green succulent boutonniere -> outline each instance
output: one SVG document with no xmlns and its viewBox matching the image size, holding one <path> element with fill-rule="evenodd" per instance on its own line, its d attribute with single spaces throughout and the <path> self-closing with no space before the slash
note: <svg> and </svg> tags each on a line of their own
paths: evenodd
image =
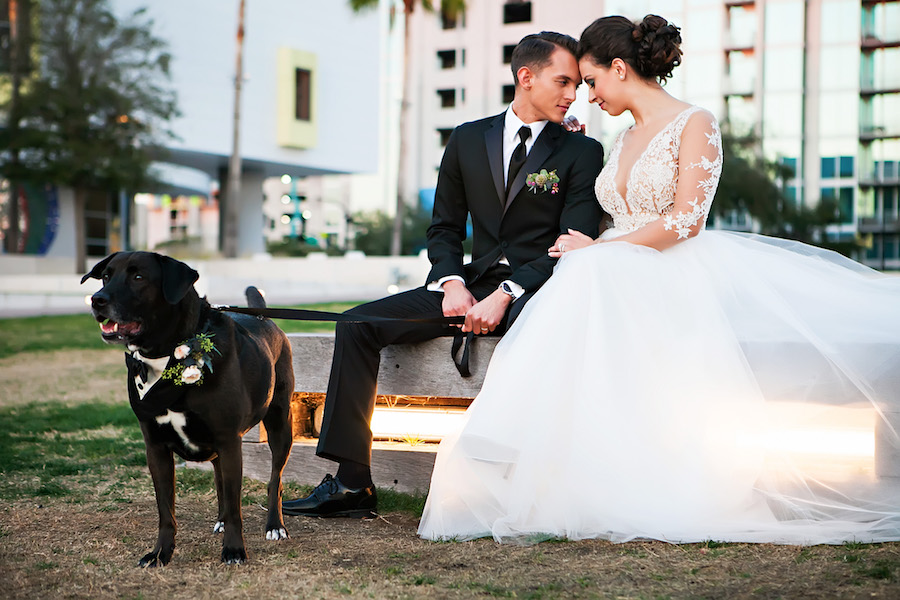
<svg viewBox="0 0 900 600">
<path fill-rule="evenodd" d="M 543 168 L 540 172 L 528 174 L 526 179 L 526 183 L 532 192 L 536 194 L 540 191 L 545 192 L 549 189 L 551 194 L 557 194 L 559 191 L 559 184 L 560 180 L 555 170 L 549 172 Z"/>
<path fill-rule="evenodd" d="M 162 374 L 162 379 L 171 379 L 176 386 L 187 384 L 202 384 L 204 367 L 209 373 L 213 372 L 211 352 L 221 354 L 215 346 L 212 340 L 214 334 L 203 332 L 183 342 L 176 347 L 173 353 L 173 357 L 176 361 L 173 365 L 165 369 Z"/>
</svg>

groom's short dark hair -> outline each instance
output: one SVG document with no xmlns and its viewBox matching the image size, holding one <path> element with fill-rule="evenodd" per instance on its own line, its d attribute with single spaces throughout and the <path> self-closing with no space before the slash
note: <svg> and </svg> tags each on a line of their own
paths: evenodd
<svg viewBox="0 0 900 600">
<path fill-rule="evenodd" d="M 518 87 L 517 71 L 523 66 L 527 66 L 534 71 L 539 71 L 550 63 L 550 57 L 557 48 L 561 48 L 570 52 L 573 56 L 577 56 L 578 42 L 570 36 L 554 32 L 545 31 L 525 36 L 514 48 L 511 59 L 511 68 L 515 83 Z"/>
</svg>

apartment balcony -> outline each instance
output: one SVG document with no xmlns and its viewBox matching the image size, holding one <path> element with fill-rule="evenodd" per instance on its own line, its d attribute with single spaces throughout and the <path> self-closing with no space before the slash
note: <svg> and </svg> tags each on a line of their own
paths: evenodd
<svg viewBox="0 0 900 600">
<path fill-rule="evenodd" d="M 755 35 L 749 35 L 745 32 L 741 32 L 739 33 L 729 33 L 723 43 L 723 48 L 725 52 L 742 52 L 748 54 L 752 54 L 755 49 Z"/>
<path fill-rule="evenodd" d="M 893 233 L 900 232 L 900 220 L 895 216 L 891 216 L 883 220 L 878 217 L 863 217 L 858 220 L 858 231 L 862 234 L 885 233 Z"/>
<path fill-rule="evenodd" d="M 886 94 L 900 94 L 900 84 L 894 83 L 883 85 L 881 86 L 867 85 L 860 87 L 860 96 L 867 98 L 874 96 Z"/>
<path fill-rule="evenodd" d="M 861 39 L 860 46 L 863 51 L 872 51 L 882 49 L 900 47 L 900 39 L 895 38 L 886 40 L 870 35 L 864 34 Z"/>
<path fill-rule="evenodd" d="M 900 139 L 900 130 L 888 130 L 887 128 L 880 126 L 872 126 L 868 127 L 860 127 L 859 137 L 860 143 L 868 143 L 876 140 L 891 139 Z"/>
<path fill-rule="evenodd" d="M 870 175 L 864 178 L 860 178 L 858 182 L 859 187 L 865 189 L 869 188 L 892 187 L 900 187 L 900 175 L 889 177 L 877 177 Z"/>
</svg>

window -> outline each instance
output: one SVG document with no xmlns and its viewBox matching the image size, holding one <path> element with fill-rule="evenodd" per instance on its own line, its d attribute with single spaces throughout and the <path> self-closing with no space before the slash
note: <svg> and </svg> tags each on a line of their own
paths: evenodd
<svg viewBox="0 0 900 600">
<path fill-rule="evenodd" d="M 437 131 L 439 135 L 441 147 L 446 147 L 453 130 L 452 128 L 438 128 Z"/>
<path fill-rule="evenodd" d="M 512 102 L 514 98 L 515 94 L 515 86 L 511 84 L 509 85 L 504 85 L 502 89 L 502 101 L 504 104 L 508 104 Z"/>
<path fill-rule="evenodd" d="M 821 178 L 825 179 L 834 178 L 836 170 L 835 169 L 835 157 L 821 157 Z"/>
<path fill-rule="evenodd" d="M 311 91 L 311 71 L 304 69 L 297 68 L 295 71 L 295 120 L 310 121 Z"/>
<path fill-rule="evenodd" d="M 883 164 L 883 179 L 891 179 L 895 177 L 897 172 L 895 168 L 897 163 L 890 161 L 885 161 Z"/>
<path fill-rule="evenodd" d="M 791 170 L 792 174 L 789 176 L 792 178 L 797 176 L 797 159 L 792 157 L 785 157 L 781 159 L 781 164 L 785 167 Z"/>
<path fill-rule="evenodd" d="M 517 44 L 510 44 L 508 45 L 504 45 L 502 50 L 503 56 L 503 64 L 510 64 L 511 62 L 513 52 Z"/>
<path fill-rule="evenodd" d="M 854 156 L 840 156 L 839 159 L 839 177 L 853 177 L 854 167 Z"/>
<path fill-rule="evenodd" d="M 883 196 L 882 200 L 883 206 L 883 214 L 885 219 L 893 220 L 897 218 L 898 212 L 898 189 L 888 187 L 883 189 Z"/>
<path fill-rule="evenodd" d="M 868 260 L 877 260 L 881 258 L 881 242 L 880 238 L 876 237 L 872 239 L 872 244 L 866 249 L 865 258 Z"/>
<path fill-rule="evenodd" d="M 442 69 L 451 69 L 455 68 L 456 64 L 456 50 L 444 50 L 442 51 L 438 51 L 437 55 L 441 70 Z"/>
<path fill-rule="evenodd" d="M 843 187 L 839 189 L 839 198 L 838 205 L 841 223 L 849 224 L 854 222 L 854 188 L 850 187 Z"/>
<path fill-rule="evenodd" d="M 888 259 L 895 259 L 898 255 L 898 237 L 896 234 L 892 235 L 884 235 L 883 246 L 883 258 Z"/>
<path fill-rule="evenodd" d="M 504 24 L 527 22 L 532 20 L 532 2 L 508 2 L 504 7 L 503 20 Z"/>
<path fill-rule="evenodd" d="M 797 186 L 787 186 L 785 190 L 785 195 L 791 205 L 796 207 L 798 204 L 798 191 Z"/>
<path fill-rule="evenodd" d="M 443 89 L 441 90 L 437 90 L 437 93 L 440 98 L 441 106 L 443 108 L 452 108 L 456 106 L 456 89 Z"/>
<path fill-rule="evenodd" d="M 447 30 L 454 29 L 458 26 L 458 21 L 457 17 L 452 17 L 442 11 L 440 16 L 442 29 Z"/>
</svg>

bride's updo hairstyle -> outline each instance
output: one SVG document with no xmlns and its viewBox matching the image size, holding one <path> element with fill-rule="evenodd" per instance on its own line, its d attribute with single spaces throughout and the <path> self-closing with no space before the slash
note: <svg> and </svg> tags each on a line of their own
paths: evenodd
<svg viewBox="0 0 900 600">
<path fill-rule="evenodd" d="M 656 80 L 663 84 L 672 74 L 673 69 L 681 63 L 682 54 L 680 47 L 682 41 L 679 28 L 660 16 L 651 14 L 646 16 L 639 24 L 621 16 L 610 16 L 597 19 L 584 30 L 579 41 L 578 58 L 586 57 L 597 65 L 609 68 L 616 57 L 622 59 L 643 79 Z"/>
</svg>

